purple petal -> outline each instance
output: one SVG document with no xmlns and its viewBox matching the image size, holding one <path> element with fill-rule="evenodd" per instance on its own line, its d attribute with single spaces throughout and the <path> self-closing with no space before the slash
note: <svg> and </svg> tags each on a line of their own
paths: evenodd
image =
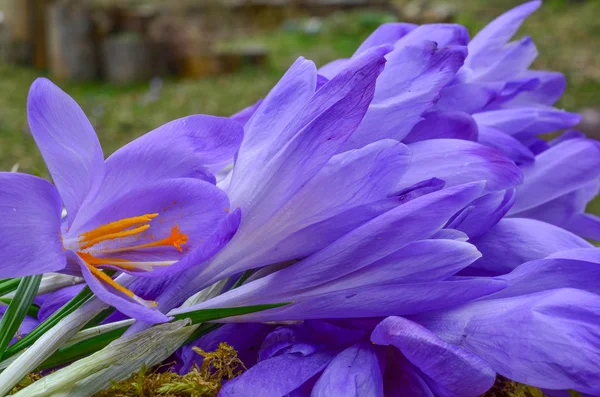
<svg viewBox="0 0 600 397">
<path fill-rule="evenodd" d="M 439 48 L 443 48 L 451 46 L 466 46 L 469 42 L 469 35 L 467 30 L 464 26 L 456 24 L 424 24 L 413 29 L 403 37 L 396 43 L 396 47 L 402 47 L 412 45 L 420 44 L 425 41 L 430 41 L 435 43 Z"/>
<path fill-rule="evenodd" d="M 417 27 L 417 25 L 408 23 L 386 23 L 378 27 L 359 47 L 355 52 L 355 56 L 362 53 L 370 48 L 390 44 L 394 44 L 399 40 Z"/>
<path fill-rule="evenodd" d="M 534 153 L 525 145 L 513 137 L 495 128 L 491 127 L 481 126 L 479 129 L 479 142 L 487 146 L 494 148 L 519 165 L 522 164 L 532 163 L 535 159 Z"/>
<path fill-rule="evenodd" d="M 456 72 L 461 66 L 466 55 L 464 47 L 453 47 L 439 50 L 433 42 L 425 42 L 415 46 L 410 46 L 397 49 L 386 56 L 387 62 L 385 69 L 377 81 L 375 96 L 363 121 L 345 145 L 344 150 L 361 147 L 371 142 L 386 138 L 390 138 L 401 141 L 421 119 L 421 115 L 427 110 L 431 108 L 437 99 L 442 88 L 452 80 Z"/>
<path fill-rule="evenodd" d="M 310 397 L 325 397 L 336 396 L 359 397 L 379 397 L 383 395 L 383 385 L 382 372 L 379 365 L 377 353 L 373 347 L 368 344 L 363 342 L 352 346 L 339 353 L 329 364 L 315 385 Z"/>
<path fill-rule="evenodd" d="M 501 290 L 508 285 L 505 281 L 486 278 L 444 281 L 409 284 L 402 284 L 392 283 L 361 286 L 300 299 L 287 306 L 244 316 L 228 318 L 224 321 L 256 321 L 261 322 L 329 318 L 361 318 L 382 317 L 392 315 L 411 315 L 460 305 Z M 286 302 L 280 299 L 273 299 L 273 302 Z"/>
<path fill-rule="evenodd" d="M 352 61 L 350 66 L 326 84 L 302 108 L 293 108 L 295 117 L 281 130 L 275 129 L 274 134 L 280 133 L 268 145 L 256 146 L 258 152 L 246 152 L 246 139 L 240 151 L 234 170 L 229 192 L 233 205 L 241 207 L 244 212 L 244 228 L 263 223 L 275 213 L 319 171 L 339 149 L 360 122 L 373 95 L 375 81 L 382 69 L 385 61 L 384 56 L 388 49 L 378 48 L 371 51 L 366 52 Z M 257 127 L 253 121 L 261 116 L 260 109 L 246 127 L 246 132 Z M 271 105 L 267 98 L 260 107 Z M 284 95 L 298 96 L 297 92 L 289 92 Z M 276 108 L 282 109 L 281 103 L 277 103 Z M 240 162 L 243 151 L 245 161 Z M 279 118 L 270 114 L 269 118 Z M 259 132 L 264 135 L 265 128 Z"/>
<path fill-rule="evenodd" d="M 298 388 L 304 383 L 323 370 L 335 355 L 331 352 L 324 351 L 304 356 L 300 353 L 288 353 L 260 362 L 241 375 L 224 384 L 218 396 L 220 397 L 243 396 L 279 397 L 284 396 Z"/>
<path fill-rule="evenodd" d="M 388 349 L 388 358 L 386 365 L 384 376 L 384 388 L 386 397 L 435 397 L 430 388 L 423 378 L 424 375 L 409 362 L 405 357 L 401 355 L 397 349 Z"/>
<path fill-rule="evenodd" d="M 73 225 L 75 229 L 94 215 L 94 209 L 101 208 L 123 195 L 145 184 L 151 184 L 164 180 L 176 178 L 198 178 L 214 183 L 215 179 L 206 167 L 231 159 L 241 143 L 243 132 L 241 125 L 226 118 L 198 115 L 179 119 L 168 123 L 135 140 L 118 150 L 106 160 L 106 173 L 99 195 L 89 206 L 84 215 L 79 216 Z"/>
<path fill-rule="evenodd" d="M 295 296 L 294 291 L 301 291 L 341 277 L 375 262 L 395 252 L 412 241 L 424 239 L 439 231 L 450 217 L 481 192 L 482 184 L 471 184 L 443 190 L 423 196 L 389 211 L 349 233 L 336 241 L 325 249 L 294 265 L 231 291 L 201 304 L 203 306 L 229 304 L 234 301 L 239 305 L 243 305 L 250 301 L 263 301 L 285 297 Z"/>
<path fill-rule="evenodd" d="M 101 147 L 95 132 L 89 121 L 81 109 L 73 99 L 47 79 L 41 78 L 34 81 L 29 92 L 27 107 L 29 125 L 33 136 L 44 159 L 65 206 L 67 210 L 68 226 L 72 224 L 79 209 L 84 201 L 88 196 L 93 198 L 100 186 L 104 173 L 104 159 Z"/>
<path fill-rule="evenodd" d="M 561 110 L 550 108 L 518 108 L 514 109 L 509 109 L 489 111 L 478 113 L 473 115 L 477 123 L 481 127 L 487 127 L 494 128 L 507 134 L 513 136 L 523 133 L 530 135 L 546 133 L 568 128 L 572 127 L 580 122 L 581 116 L 575 113 L 569 113 Z"/>
<path fill-rule="evenodd" d="M 572 389 L 591 394 L 600 393 L 600 323 L 600 296 L 584 291 L 569 289 L 561 289 L 509 298 L 476 302 L 465 305 L 456 309 L 419 315 L 413 319 L 432 331 L 448 342 L 459 345 L 486 360 L 496 372 L 512 380 L 537 387 L 561 390 Z"/>
<path fill-rule="evenodd" d="M 478 236 L 486 232 L 498 223 L 510 209 L 514 202 L 515 196 L 515 192 L 513 188 L 508 190 L 489 193 L 475 200 L 452 220 L 448 223 L 447 227 L 459 230 L 465 233 L 471 238 Z"/>
<path fill-rule="evenodd" d="M 130 317 L 141 320 L 147 323 L 159 323 L 168 322 L 170 318 L 161 313 L 157 308 L 150 308 L 143 305 L 132 300 L 123 293 L 118 291 L 112 287 L 96 278 L 90 271 L 87 266 L 78 255 L 71 251 L 66 252 L 70 261 L 79 265 L 84 278 L 87 284 L 95 295 L 101 300 L 110 305 Z"/>
<path fill-rule="evenodd" d="M 597 196 L 600 188 L 600 184 L 598 180 L 594 180 L 581 188 L 538 206 L 517 214 L 521 217 L 525 217 L 539 220 L 559 226 L 576 234 L 582 237 L 598 241 L 600 241 L 600 219 L 594 215 L 584 213 L 589 202 Z"/>
<path fill-rule="evenodd" d="M 40 308 L 37 316 L 39 321 L 43 321 L 74 297 L 84 288 L 85 284 L 79 284 L 67 287 L 66 287 L 54 292 L 49 293 L 42 296 L 44 299 L 40 306 Z"/>
<path fill-rule="evenodd" d="M 283 239 L 302 229 L 335 216 L 353 208 L 384 199 L 393 193 L 394 187 L 410 164 L 411 154 L 405 145 L 392 140 L 382 140 L 358 149 L 336 155 L 321 169 L 317 175 L 306 183 L 299 192 L 286 203 L 281 210 L 257 230 L 247 227 L 235 236 L 230 247 L 226 248 L 213 262 L 212 266 L 226 266 L 228 272 L 237 272 L 249 268 L 295 258 L 278 243 Z M 299 247 L 287 245 L 295 252 Z M 311 242 L 305 242 L 302 247 L 306 247 Z"/>
<path fill-rule="evenodd" d="M 245 125 L 250 119 L 254 114 L 263 101 L 263 99 L 259 100 L 254 104 L 250 106 L 243 109 L 237 113 L 229 117 L 233 120 L 241 124 L 241 125 Z"/>
<path fill-rule="evenodd" d="M 440 111 L 456 111 L 465 112 L 471 114 L 483 111 L 486 107 L 496 99 L 505 86 L 504 82 L 464 82 L 450 85 L 444 88 L 440 94 L 440 98 L 433 109 Z"/>
<path fill-rule="evenodd" d="M 600 294 L 600 255 L 600 248 L 589 248 L 558 252 L 546 258 L 524 263 L 510 273 L 499 278 L 508 281 L 509 287 L 491 296 L 490 299 L 495 299 L 530 294 L 543 291 L 562 288 L 575 288 L 595 293 Z"/>
<path fill-rule="evenodd" d="M 61 239 L 60 226 L 61 201 L 57 191 L 51 184 L 40 178 L 24 174 L 1 172 L 0 177 L 0 217 L 3 223 L 0 232 L 0 251 L 4 259 L 0 271 L 0 278 L 12 278 L 63 270 L 67 264 Z"/>
<path fill-rule="evenodd" d="M 508 44 L 501 49 L 498 49 L 497 53 L 487 61 L 485 66 L 482 64 L 474 69 L 471 78 L 477 81 L 498 81 L 507 80 L 522 75 L 534 61 L 538 54 L 536 47 L 531 37 L 526 36 L 518 41 Z"/>
<path fill-rule="evenodd" d="M 402 179 L 402 186 L 409 186 L 421 181 L 434 177 L 444 180 L 447 187 L 475 181 L 486 181 L 486 191 L 502 190 L 516 186 L 522 182 L 522 173 L 515 164 L 494 149 L 469 141 L 454 139 L 436 139 L 418 142 L 408 145 L 413 154 L 411 166 Z"/>
<path fill-rule="evenodd" d="M 373 342 L 380 345 L 393 345 L 415 366 L 427 376 L 426 380 L 435 394 L 441 397 L 477 397 L 484 393 L 494 384 L 496 373 L 485 361 L 466 350 L 448 343 L 418 324 L 401 317 L 387 317 L 376 327 L 371 336 Z"/>
<path fill-rule="evenodd" d="M 520 213 L 552 200 L 583 187 L 596 180 L 600 177 L 600 145 L 597 141 L 585 139 L 570 139 L 559 144 L 538 155 L 534 164 L 522 167 L 525 178 L 525 183 L 517 189 L 517 199 L 509 214 L 516 217 Z"/>
<path fill-rule="evenodd" d="M 478 134 L 478 130 L 476 122 L 469 114 L 462 112 L 453 112 L 435 111 L 423 115 L 424 119 L 416 125 L 409 134 L 403 141 L 405 143 L 412 143 L 423 140 L 448 138 L 453 139 L 459 139 L 477 141 Z"/>
<path fill-rule="evenodd" d="M 289 259 L 306 257 L 326 247 L 338 238 L 399 205 L 404 204 L 421 196 L 440 190 L 444 187 L 444 181 L 433 178 L 430 180 L 424 181 L 395 193 L 391 197 L 371 203 L 355 207 L 323 221 L 314 224 L 297 232 L 280 242 L 268 253 L 264 257 L 266 261 L 275 262 Z"/>
<path fill-rule="evenodd" d="M 516 32 L 525 19 L 541 5 L 541 1 L 535 0 L 518 6 L 500 16 L 490 23 L 477 34 L 469 43 L 469 57 L 466 65 L 473 69 L 483 63 L 489 62 L 488 58 L 497 50 L 503 48 Z"/>
<path fill-rule="evenodd" d="M 590 248 L 591 244 L 571 233 L 555 226 L 546 223 L 528 219 L 502 219 L 497 225 L 488 232 L 471 240 L 472 244 L 476 246 L 483 256 L 471 266 L 483 270 L 491 275 L 495 275 L 508 273 L 523 263 L 533 260 L 543 258 L 555 252 L 577 248 Z"/>
<path fill-rule="evenodd" d="M 563 94 L 566 87 L 566 79 L 562 73 L 547 71 L 528 70 L 523 74 L 522 79 L 535 79 L 536 83 L 535 88 L 520 90 L 518 94 L 507 103 L 502 106 L 508 107 L 526 107 L 538 105 L 552 106 Z"/>
</svg>

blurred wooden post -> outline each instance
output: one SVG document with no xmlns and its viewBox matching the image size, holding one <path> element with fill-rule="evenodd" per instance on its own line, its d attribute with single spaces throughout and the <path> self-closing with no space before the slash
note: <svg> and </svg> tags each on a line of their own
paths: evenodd
<svg viewBox="0 0 600 397">
<path fill-rule="evenodd" d="M 96 79 L 98 71 L 96 59 L 97 53 L 93 37 L 93 27 L 90 13 L 86 7 L 75 2 L 68 4 L 58 2 L 47 7 L 46 19 L 47 23 L 47 46 L 49 54 L 49 63 L 51 74 L 58 79 L 81 81 Z"/>
<path fill-rule="evenodd" d="M 32 64 L 34 55 L 33 44 L 33 0 L 9 0 L 7 7 L 6 17 L 8 34 L 8 38 L 10 42 L 10 57 L 12 61 L 22 64 Z"/>
</svg>

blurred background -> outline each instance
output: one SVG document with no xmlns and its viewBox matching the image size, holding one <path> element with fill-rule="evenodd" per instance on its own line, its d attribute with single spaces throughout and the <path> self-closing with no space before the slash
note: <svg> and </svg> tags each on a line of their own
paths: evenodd
<svg viewBox="0 0 600 397">
<path fill-rule="evenodd" d="M 18 162 L 20 171 L 44 175 L 45 167 L 28 131 L 26 116 L 26 98 L 30 83 L 38 76 L 48 76 L 75 98 L 84 109 L 98 133 L 106 156 L 132 139 L 172 119 L 198 113 L 229 116 L 264 96 L 297 57 L 302 55 L 321 65 L 337 58 L 350 56 L 361 42 L 381 23 L 399 21 L 419 23 L 454 22 L 466 25 L 472 35 L 496 16 L 521 2 L 517 0 L 272 0 L 118 0 L 0 0 L 0 160 L 2 170 L 9 170 Z M 528 19 L 518 35 L 532 35 L 540 53 L 534 68 L 556 70 L 565 73 L 569 83 L 566 93 L 558 106 L 584 114 L 583 130 L 600 138 L 600 0 L 546 0 L 541 10 Z"/>
</svg>

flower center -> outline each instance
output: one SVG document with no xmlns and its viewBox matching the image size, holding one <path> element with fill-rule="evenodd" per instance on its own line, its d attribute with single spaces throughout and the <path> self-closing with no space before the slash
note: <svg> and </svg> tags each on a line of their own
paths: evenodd
<svg viewBox="0 0 600 397">
<path fill-rule="evenodd" d="M 82 259 L 87 267 L 94 276 L 104 282 L 138 302 L 148 306 L 155 306 L 157 302 L 150 302 L 138 297 L 131 291 L 116 282 L 99 268 L 103 266 L 108 266 L 122 270 L 139 270 L 150 271 L 157 267 L 173 265 L 176 261 L 164 261 L 138 262 L 111 256 L 107 257 L 106 254 L 111 254 L 141 250 L 151 248 L 172 246 L 182 253 L 182 246 L 188 242 L 188 236 L 181 232 L 178 225 L 173 226 L 168 237 L 142 244 L 132 245 L 125 244 L 121 247 L 105 247 L 99 246 L 100 243 L 117 240 L 139 235 L 150 228 L 150 222 L 160 214 L 153 213 L 119 220 L 103 225 L 79 235 L 77 255 Z"/>
</svg>

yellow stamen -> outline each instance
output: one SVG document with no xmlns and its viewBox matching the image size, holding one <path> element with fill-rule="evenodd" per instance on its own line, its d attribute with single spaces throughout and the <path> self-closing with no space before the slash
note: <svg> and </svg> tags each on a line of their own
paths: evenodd
<svg viewBox="0 0 600 397">
<path fill-rule="evenodd" d="M 145 244 L 134 246 L 120 248 L 109 250 L 103 250 L 101 251 L 103 254 L 127 251 L 148 248 L 166 246 L 174 246 L 177 250 L 182 251 L 181 245 L 185 244 L 188 240 L 188 236 L 186 234 L 182 233 L 177 224 L 171 230 L 171 235 L 161 240 Z"/>
<path fill-rule="evenodd" d="M 139 234 L 150 228 L 150 225 L 146 225 L 140 226 L 134 229 L 126 230 L 100 236 L 90 240 L 86 240 L 85 242 L 80 245 L 80 249 L 86 249 L 91 247 L 103 241 L 116 239 L 117 238 L 122 238 Z"/>
<path fill-rule="evenodd" d="M 109 235 L 118 232 L 120 232 L 130 227 L 137 226 L 148 223 L 160 214 L 155 213 L 147 214 L 140 216 L 122 219 L 98 227 L 90 231 L 80 234 L 80 241 L 87 243 L 87 242 L 101 238 L 106 235 Z"/>
<path fill-rule="evenodd" d="M 149 304 L 149 306 L 157 306 L 159 303 L 151 301 L 146 301 L 136 296 L 133 292 L 119 284 L 109 276 L 105 273 L 99 269 L 87 263 L 84 257 L 85 255 L 81 255 L 82 253 L 77 254 L 83 259 L 86 266 L 95 277 L 108 284 L 120 292 L 124 293 L 124 294 L 140 303 L 145 302 Z"/>
<path fill-rule="evenodd" d="M 92 255 L 82 252 L 76 252 L 87 264 L 95 267 L 105 265 L 110 265 L 114 267 L 121 268 L 127 270 L 135 270 L 135 266 L 127 265 L 128 262 L 130 262 L 129 260 L 117 258 L 108 258 L 96 257 Z"/>
</svg>

